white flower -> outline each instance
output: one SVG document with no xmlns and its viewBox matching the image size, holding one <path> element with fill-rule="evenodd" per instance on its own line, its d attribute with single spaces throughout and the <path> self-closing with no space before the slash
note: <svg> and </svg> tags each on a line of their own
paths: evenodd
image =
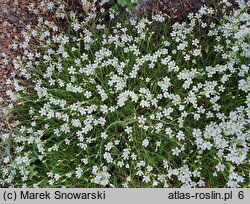
<svg viewBox="0 0 250 204">
<path fill-rule="evenodd" d="M 105 150 L 108 151 L 109 151 L 114 147 L 113 142 L 108 142 L 105 146 Z"/>
<path fill-rule="evenodd" d="M 73 119 L 72 122 L 72 126 L 77 127 L 81 127 L 81 121 L 78 119 Z"/>
<path fill-rule="evenodd" d="M 127 134 L 131 134 L 133 131 L 132 132 L 132 127 L 127 126 L 125 129 L 125 131 Z"/>
<path fill-rule="evenodd" d="M 55 179 L 51 179 L 47 182 L 49 182 L 49 185 L 53 185 L 55 181 L 53 180 Z"/>
<path fill-rule="evenodd" d="M 55 181 L 57 181 L 62 177 L 58 174 L 55 174 L 54 177 Z"/>
<path fill-rule="evenodd" d="M 143 175 L 143 180 L 142 181 L 146 183 L 149 183 L 151 180 L 149 176 Z"/>
<path fill-rule="evenodd" d="M 105 139 L 109 136 L 104 132 L 102 132 L 100 136 L 101 136 L 101 138 Z"/>
<path fill-rule="evenodd" d="M 77 167 L 75 173 L 77 178 L 79 179 L 82 175 L 83 170 L 79 167 Z"/>
<path fill-rule="evenodd" d="M 176 137 L 180 142 L 180 140 L 184 140 L 185 138 L 185 133 L 184 135 L 183 131 L 179 131 L 176 136 Z"/>
<path fill-rule="evenodd" d="M 110 163 L 114 160 L 113 159 L 110 153 L 109 152 L 105 152 L 103 158 L 104 156 L 104 159 L 108 162 L 106 163 Z"/>
<path fill-rule="evenodd" d="M 177 156 L 181 153 L 181 150 L 177 147 L 173 149 L 172 150 L 172 155 Z"/>
<path fill-rule="evenodd" d="M 144 146 L 146 148 L 149 144 L 149 140 L 148 139 L 144 139 L 142 142 L 142 146 Z"/>
<path fill-rule="evenodd" d="M 66 173 L 66 177 L 70 178 L 72 175 L 72 173 L 70 172 L 68 173 Z"/>
<path fill-rule="evenodd" d="M 64 141 L 66 145 L 69 145 L 70 144 L 70 140 L 66 138 Z"/>
<path fill-rule="evenodd" d="M 218 171 L 222 171 L 223 172 L 225 168 L 225 165 L 220 162 L 216 165 L 217 172 Z"/>
</svg>

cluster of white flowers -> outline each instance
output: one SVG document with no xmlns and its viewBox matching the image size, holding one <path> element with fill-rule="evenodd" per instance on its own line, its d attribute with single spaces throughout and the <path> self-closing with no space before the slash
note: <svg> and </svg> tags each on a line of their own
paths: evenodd
<svg viewBox="0 0 250 204">
<path fill-rule="evenodd" d="M 212 177 L 221 181 L 220 185 L 227 187 L 245 187 L 249 185 L 250 166 L 249 162 L 250 120 L 250 78 L 249 74 L 250 64 L 250 14 L 246 11 L 250 3 L 239 2 L 240 8 L 229 15 L 225 14 L 224 18 L 217 24 L 203 22 L 203 15 L 212 15 L 214 10 L 204 7 L 196 15 L 190 15 L 190 22 L 176 23 L 167 34 L 162 34 L 161 39 L 154 39 L 155 33 L 150 30 L 151 22 L 144 20 L 137 22 L 132 20 L 127 26 L 119 23 L 111 29 L 99 18 L 99 23 L 93 24 L 98 16 L 95 6 L 91 6 L 83 21 L 79 21 L 75 12 L 67 14 L 64 3 L 58 0 L 53 2 L 42 1 L 41 8 L 56 12 L 56 17 L 62 20 L 70 20 L 71 32 L 64 32 L 62 28 L 54 23 L 40 18 L 36 29 L 29 28 L 28 32 L 24 34 L 25 41 L 14 46 L 24 49 L 24 54 L 16 58 L 13 63 L 19 75 L 29 81 L 32 86 L 24 86 L 18 78 L 11 81 L 15 89 L 7 92 L 14 105 L 20 101 L 20 111 L 17 117 L 19 121 L 13 124 L 12 132 L 1 135 L 2 142 L 15 142 L 15 152 L 12 156 L 7 153 L 2 162 L 0 185 L 39 187 L 50 186 L 75 186 L 146 187 L 189 187 L 204 186 L 208 179 Z M 37 49 L 32 48 L 32 38 L 40 39 L 41 43 Z M 159 23 L 164 24 L 164 17 L 157 15 L 154 19 Z M 10 104 L 9 111 L 15 111 L 14 106 Z M 201 33 L 196 33 L 197 23 Z M 84 0 L 81 4 L 91 3 Z M 101 5 L 108 1 L 102 0 Z"/>
</svg>

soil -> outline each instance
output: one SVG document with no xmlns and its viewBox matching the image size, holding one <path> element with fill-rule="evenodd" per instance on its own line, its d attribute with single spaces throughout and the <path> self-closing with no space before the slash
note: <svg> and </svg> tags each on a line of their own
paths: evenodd
<svg viewBox="0 0 250 204">
<path fill-rule="evenodd" d="M 7 126 L 7 122 L 1 113 L 3 107 L 8 104 L 8 99 L 6 95 L 7 88 L 6 81 L 8 78 L 15 74 L 12 63 L 12 59 L 20 52 L 18 51 L 14 51 L 11 47 L 15 40 L 19 39 L 20 41 L 22 38 L 22 30 L 23 32 L 28 24 L 32 25 L 36 20 L 35 16 L 30 13 L 27 6 L 31 3 L 35 3 L 38 1 L 32 0 L 0 0 L 0 132 L 4 132 Z"/>
<path fill-rule="evenodd" d="M 220 3 L 212 0 L 143 0 L 136 8 L 134 13 L 132 15 L 134 19 L 139 19 L 143 17 L 146 17 L 150 19 L 155 15 L 160 12 L 169 16 L 169 23 L 172 23 L 186 21 L 189 13 L 196 13 L 201 7 L 205 5 L 209 7 L 216 8 L 217 8 L 217 12 L 215 13 L 215 17 L 217 18 L 221 18 L 221 9 L 223 4 Z M 230 0 L 228 1 L 232 4 L 231 9 L 236 8 L 238 8 L 238 5 L 235 0 Z"/>
</svg>

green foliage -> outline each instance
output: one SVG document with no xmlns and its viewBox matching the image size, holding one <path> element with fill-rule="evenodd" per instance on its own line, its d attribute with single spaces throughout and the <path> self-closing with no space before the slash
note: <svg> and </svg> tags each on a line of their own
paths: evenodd
<svg viewBox="0 0 250 204">
<path fill-rule="evenodd" d="M 133 11 L 138 3 L 141 1 L 139 0 L 133 0 L 135 1 L 131 0 L 133 1 L 129 0 L 116 0 L 118 1 L 114 4 L 113 8 L 117 11 L 123 11 L 124 9 L 128 9 L 129 11 Z"/>
</svg>

